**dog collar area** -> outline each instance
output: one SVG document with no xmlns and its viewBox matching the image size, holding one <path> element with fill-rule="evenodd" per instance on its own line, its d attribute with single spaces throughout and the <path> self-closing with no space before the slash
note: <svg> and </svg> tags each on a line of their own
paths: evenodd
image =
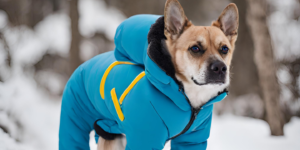
<svg viewBox="0 0 300 150">
<path fill-rule="evenodd" d="M 225 91 L 221 93 L 217 96 L 208 101 L 208 102 L 201 107 L 201 109 L 202 109 L 213 104 L 221 101 L 227 97 L 228 93 L 229 92 Z"/>
<path fill-rule="evenodd" d="M 187 100 L 190 105 L 192 109 L 202 109 L 213 104 L 221 101 L 227 97 L 228 93 L 229 93 L 227 89 L 223 89 L 225 90 L 219 93 L 218 94 L 218 95 L 211 99 L 207 102 L 198 108 L 193 108 L 188 97 L 186 95 L 182 86 L 179 86 L 179 90 L 178 91 L 182 93 L 185 97 L 186 101 Z"/>
</svg>

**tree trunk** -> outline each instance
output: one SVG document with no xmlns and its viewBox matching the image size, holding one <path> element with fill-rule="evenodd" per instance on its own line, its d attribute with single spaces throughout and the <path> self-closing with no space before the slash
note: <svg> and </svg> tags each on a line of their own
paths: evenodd
<svg viewBox="0 0 300 150">
<path fill-rule="evenodd" d="M 233 95 L 237 97 L 240 96 L 253 93 L 258 95 L 262 98 L 261 89 L 258 82 L 258 73 L 257 68 L 253 59 L 254 55 L 254 47 L 253 40 L 248 37 L 252 37 L 246 21 L 247 7 L 248 6 L 247 1 L 243 0 L 232 0 L 232 2 L 236 4 L 239 9 L 239 14 L 240 18 L 239 22 L 238 37 L 235 50 L 233 59 L 232 60 L 232 79 L 231 81 L 229 90 L 231 95 Z"/>
<path fill-rule="evenodd" d="M 79 32 L 79 19 L 78 4 L 78 0 L 70 0 L 69 3 L 69 10 L 70 8 L 69 14 L 71 21 L 71 35 L 72 33 L 71 40 L 71 44 L 69 54 L 70 68 L 69 73 L 72 74 L 75 70 L 81 63 L 81 61 L 79 55 L 81 36 Z"/>
<path fill-rule="evenodd" d="M 266 119 L 270 127 L 271 133 L 273 135 L 279 136 L 284 134 L 283 130 L 284 122 L 283 116 L 280 107 L 279 100 L 280 94 L 280 90 L 276 74 L 277 68 L 276 70 L 276 65 L 273 54 L 271 40 L 268 29 L 267 22 L 266 18 L 267 18 L 266 12 L 267 4 L 266 0 L 248 0 L 247 22 L 251 31 L 253 42 L 254 40 L 254 60 L 256 64 L 258 70 L 259 80 L 262 91 L 263 98 L 265 102 L 266 115 Z"/>
</svg>

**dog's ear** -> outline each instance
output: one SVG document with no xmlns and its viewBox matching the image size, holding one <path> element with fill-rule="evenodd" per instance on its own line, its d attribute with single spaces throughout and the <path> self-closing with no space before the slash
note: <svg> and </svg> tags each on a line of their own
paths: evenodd
<svg viewBox="0 0 300 150">
<path fill-rule="evenodd" d="M 184 13 L 184 11 L 180 4 L 177 0 L 167 0 L 165 6 L 164 14 L 165 32 L 165 36 L 168 37 L 175 38 L 173 37 L 178 37 L 185 29 L 190 23 Z"/>
<path fill-rule="evenodd" d="M 229 39 L 231 42 L 235 42 L 236 38 L 232 38 L 235 37 L 236 37 L 238 31 L 239 21 L 239 17 L 238 10 L 237 6 L 233 3 L 231 3 L 225 8 L 217 20 L 212 23 L 212 26 L 215 26 L 221 29 L 224 33 Z M 235 41 L 232 41 L 233 40 Z"/>
</svg>

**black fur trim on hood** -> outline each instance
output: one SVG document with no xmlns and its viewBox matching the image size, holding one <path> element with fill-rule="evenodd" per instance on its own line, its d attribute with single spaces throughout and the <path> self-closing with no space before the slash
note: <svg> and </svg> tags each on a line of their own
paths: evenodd
<svg viewBox="0 0 300 150">
<path fill-rule="evenodd" d="M 164 71 L 165 71 L 168 76 L 172 77 L 179 86 L 181 88 L 183 88 L 182 84 L 175 76 L 175 69 L 174 65 L 172 61 L 172 58 L 166 46 L 165 39 L 166 41 L 166 38 L 164 34 L 164 16 L 158 18 L 154 24 L 152 25 L 148 34 L 148 42 L 149 46 L 148 47 L 148 56 Z"/>
</svg>

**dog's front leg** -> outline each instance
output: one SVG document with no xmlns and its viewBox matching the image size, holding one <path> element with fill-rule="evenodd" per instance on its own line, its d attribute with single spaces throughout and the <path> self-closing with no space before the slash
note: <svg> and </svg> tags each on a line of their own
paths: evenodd
<svg viewBox="0 0 300 150">
<path fill-rule="evenodd" d="M 125 136 L 121 136 L 123 137 L 117 137 L 116 139 L 112 140 L 107 140 L 101 137 L 100 136 L 98 142 L 97 147 L 98 147 L 97 150 L 125 150 L 126 143 L 126 139 Z"/>
</svg>

